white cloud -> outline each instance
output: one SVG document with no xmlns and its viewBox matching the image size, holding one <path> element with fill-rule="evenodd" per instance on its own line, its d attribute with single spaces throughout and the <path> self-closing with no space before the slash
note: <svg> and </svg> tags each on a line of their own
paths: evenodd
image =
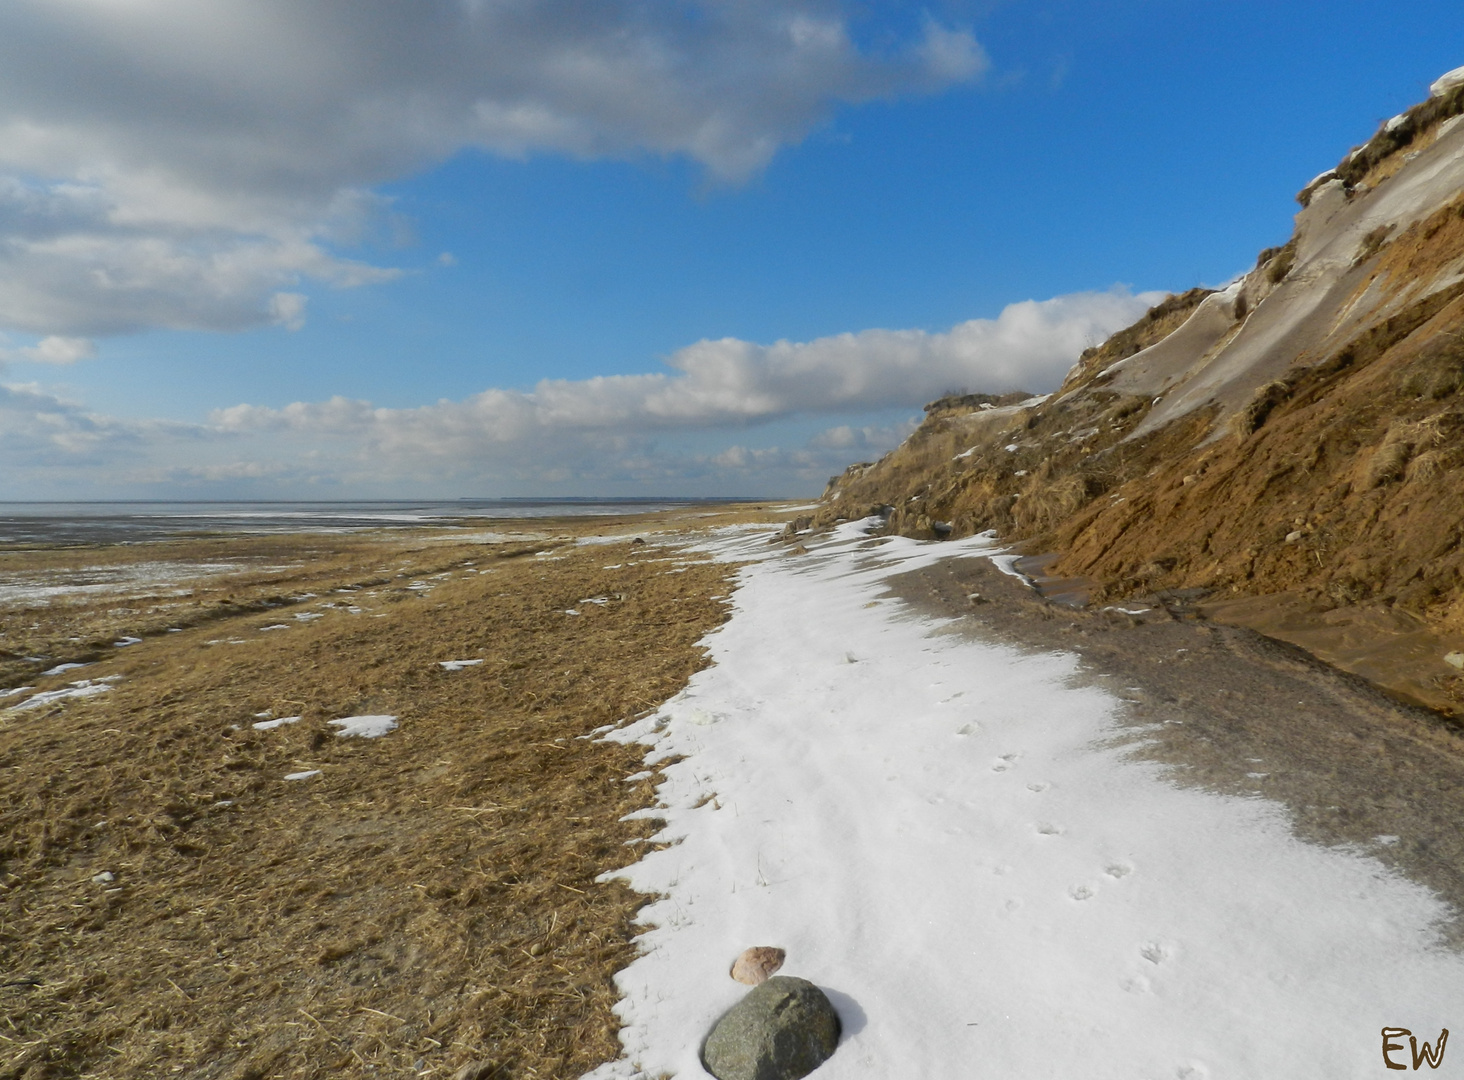
<svg viewBox="0 0 1464 1080">
<path fill-rule="evenodd" d="M 13 478 L 28 470 L 58 466 L 69 468 L 92 468 L 111 464 L 117 458 L 138 454 L 161 442 L 173 442 L 215 437 L 208 427 L 152 421 L 131 422 L 115 419 L 50 393 L 33 384 L 0 384 L 0 460 L 4 460 Z"/>
<path fill-rule="evenodd" d="M 413 409 L 377 409 L 364 402 L 340 398 L 273 409 L 242 405 L 216 412 L 213 420 L 227 430 L 258 428 L 361 436 L 386 451 L 454 455 L 492 446 L 591 431 L 639 432 L 741 425 L 799 414 L 918 406 L 946 392 L 966 387 L 991 392 L 1055 388 L 1083 348 L 1132 322 L 1165 294 L 1113 290 L 1010 304 L 996 319 L 972 319 L 939 334 L 916 330 L 864 330 L 798 343 L 785 341 L 764 345 L 730 338 L 695 343 L 667 359 L 673 373 L 602 376 L 584 380 L 543 380 L 530 392 L 490 389 L 460 402 L 445 401 Z"/>
<path fill-rule="evenodd" d="M 927 20 L 921 33 L 883 51 L 859 45 L 846 12 L 853 0 L 691 0 L 677 4 L 568 0 L 328 0 L 307 4 L 260 4 L 255 0 L 13 0 L 0 6 L 0 325 L 39 334 L 93 335 L 150 327 L 230 329 L 274 323 L 297 327 L 304 312 L 285 301 L 308 279 L 344 287 L 390 278 L 392 271 L 344 259 L 334 248 L 357 237 L 387 205 L 369 189 L 473 147 L 504 155 L 558 153 L 587 158 L 683 155 L 721 182 L 741 181 L 824 121 L 835 105 L 940 89 L 981 75 L 987 60 L 970 33 Z"/>
<path fill-rule="evenodd" d="M 87 338 L 64 337 L 52 335 L 43 338 L 34 345 L 12 348 L 0 346 L 0 363 L 15 362 L 41 363 L 55 365 L 68 365 L 83 359 L 89 359 L 96 355 L 95 343 Z"/>
<path fill-rule="evenodd" d="M 807 444 L 812 448 L 837 451 L 843 456 L 853 453 L 879 455 L 896 446 L 914 430 L 916 422 L 913 418 L 903 424 L 878 426 L 868 425 L 858 427 L 846 424 L 826 429 L 814 435 Z"/>
<path fill-rule="evenodd" d="M 67 180 L 36 181 L 0 176 L 0 326 L 41 334 L 113 334 L 151 327 L 237 329 L 274 323 L 297 326 L 303 313 L 303 297 L 282 290 L 306 277 L 344 287 L 392 279 L 398 273 L 331 255 L 317 242 L 330 223 L 326 207 L 319 222 L 277 220 L 266 233 L 249 231 L 227 203 L 216 208 L 220 221 L 209 223 L 193 192 L 176 191 L 174 220 L 143 206 L 128 203 L 125 190 Z M 0 130 L 0 169 L 5 168 L 4 133 Z"/>
<path fill-rule="evenodd" d="M 301 293 L 279 292 L 271 296 L 268 303 L 268 309 L 271 321 L 292 331 L 297 331 L 303 328 L 305 320 L 305 314 L 308 298 Z"/>
<path fill-rule="evenodd" d="M 222 485 L 274 496 L 307 490 L 393 494 L 409 489 L 447 494 L 470 492 L 816 491 L 827 477 L 855 459 L 870 459 L 898 443 L 921 404 L 952 390 L 1054 389 L 1084 347 L 1129 324 L 1165 294 L 1114 290 L 1011 304 L 995 319 L 968 320 L 944 332 L 869 330 L 798 343 L 698 342 L 670 356 L 668 372 L 540 382 L 531 392 L 490 389 L 463 400 L 396 410 L 342 397 L 275 408 L 243 404 L 214 412 L 207 425 L 122 422 L 105 417 L 31 387 L 0 387 L 0 455 L 32 467 L 27 475 L 90 463 L 93 475 L 115 485 Z M 808 436 L 808 417 L 826 417 L 830 426 Z M 753 429 L 773 445 L 754 445 Z"/>
<path fill-rule="evenodd" d="M 544 380 L 530 392 L 490 389 L 463 400 L 405 409 L 376 408 L 368 402 L 337 397 L 324 402 L 300 402 L 278 409 L 243 404 L 213 413 L 212 421 L 221 431 L 289 433 L 301 438 L 347 440 L 376 462 L 471 471 L 479 463 L 571 468 L 588 480 L 609 461 L 626 461 L 647 453 L 657 435 L 766 423 L 804 414 L 852 413 L 916 407 L 954 389 L 1043 391 L 1056 387 L 1082 349 L 1132 322 L 1165 294 L 1113 290 L 1011 304 L 995 319 L 970 320 L 944 332 L 869 330 L 798 343 L 782 341 L 769 346 L 732 339 L 698 342 L 670 356 L 671 373 L 605 376 L 582 380 Z M 815 440 L 815 449 L 845 451 L 894 444 L 885 432 L 835 428 Z"/>
</svg>

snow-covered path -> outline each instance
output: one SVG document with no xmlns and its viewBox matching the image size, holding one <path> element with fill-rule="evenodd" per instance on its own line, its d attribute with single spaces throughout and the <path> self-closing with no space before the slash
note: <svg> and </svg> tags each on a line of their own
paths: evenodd
<svg viewBox="0 0 1464 1080">
<path fill-rule="evenodd" d="M 882 580 L 921 561 L 995 552 L 982 538 L 930 546 L 900 539 L 872 544 L 852 525 L 807 556 L 765 558 L 743 570 L 732 619 L 708 640 L 715 662 L 658 713 L 611 736 L 653 742 L 652 760 L 680 755 L 660 789 L 671 847 L 651 854 L 622 873 L 638 890 L 665 895 L 645 910 L 647 953 L 619 975 L 625 1056 L 592 1077 L 702 1076 L 698 1045 L 716 1019 L 747 990 L 726 976 L 733 957 L 750 944 L 786 948 L 785 972 L 822 985 L 844 1018 L 844 1040 L 817 1077 L 962 1078 L 1339 1078 L 1384 1076 L 1380 1028 L 1404 1026 L 1432 1044 L 1441 1028 L 1464 1021 L 1464 960 L 1437 947 L 1432 925 L 1446 912 L 1432 894 L 1360 855 L 1296 841 L 1275 804 L 1180 788 L 1107 742 L 1121 704 L 1100 689 L 1071 685 L 1077 659 L 976 643 L 917 618 L 883 591 Z M 767 554 L 766 534 L 728 534 L 719 542 L 722 556 Z M 1451 1056 L 1436 1075 L 1464 1075 Z"/>
</svg>

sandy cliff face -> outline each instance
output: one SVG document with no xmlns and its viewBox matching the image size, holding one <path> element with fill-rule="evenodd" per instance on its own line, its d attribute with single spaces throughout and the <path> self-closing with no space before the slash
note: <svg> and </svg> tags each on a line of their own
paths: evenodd
<svg viewBox="0 0 1464 1080">
<path fill-rule="evenodd" d="M 1095 601 L 1140 594 L 1202 602 L 1211 614 L 1256 626 L 1440 708 L 1464 713 L 1464 672 L 1443 658 L 1464 652 L 1464 79 L 1445 78 L 1430 99 L 1385 124 L 1373 139 L 1302 190 L 1294 235 L 1284 247 L 1264 251 L 1253 271 L 1224 290 L 1176 295 L 1079 361 L 1057 393 L 1018 404 L 963 398 L 936 401 L 912 438 L 876 464 L 854 467 L 831 483 L 818 519 L 828 521 L 888 507 L 890 529 L 910 535 L 957 536 L 990 529 L 1036 549 L 1062 553 L 1056 571 L 1093 578 Z"/>
</svg>

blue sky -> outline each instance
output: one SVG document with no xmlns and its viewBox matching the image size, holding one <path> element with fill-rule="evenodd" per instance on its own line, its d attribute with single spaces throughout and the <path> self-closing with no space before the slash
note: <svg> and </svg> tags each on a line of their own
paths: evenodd
<svg viewBox="0 0 1464 1080">
<path fill-rule="evenodd" d="M 657 3 L 506 0 L 337 0 L 308 7 L 258 0 L 15 0 L 0 19 L 0 498 L 483 496 L 535 494 L 815 494 L 830 473 L 893 446 L 925 400 L 947 390 L 1051 389 L 1081 348 L 1134 319 L 1158 293 L 1227 280 L 1289 234 L 1294 192 L 1464 60 L 1464 15 L 1455 4 L 1110 2 L 891 4 L 815 0 Z"/>
</svg>

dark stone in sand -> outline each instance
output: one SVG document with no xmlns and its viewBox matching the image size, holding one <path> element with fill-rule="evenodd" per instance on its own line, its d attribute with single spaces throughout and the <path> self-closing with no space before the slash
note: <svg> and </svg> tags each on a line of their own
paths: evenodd
<svg viewBox="0 0 1464 1080">
<path fill-rule="evenodd" d="M 818 987 L 803 979 L 775 975 L 752 990 L 717 1023 L 703 1047 L 703 1063 L 716 1080 L 797 1080 L 816 1069 L 836 1051 L 841 1025 L 832 1004 Z"/>
</svg>

